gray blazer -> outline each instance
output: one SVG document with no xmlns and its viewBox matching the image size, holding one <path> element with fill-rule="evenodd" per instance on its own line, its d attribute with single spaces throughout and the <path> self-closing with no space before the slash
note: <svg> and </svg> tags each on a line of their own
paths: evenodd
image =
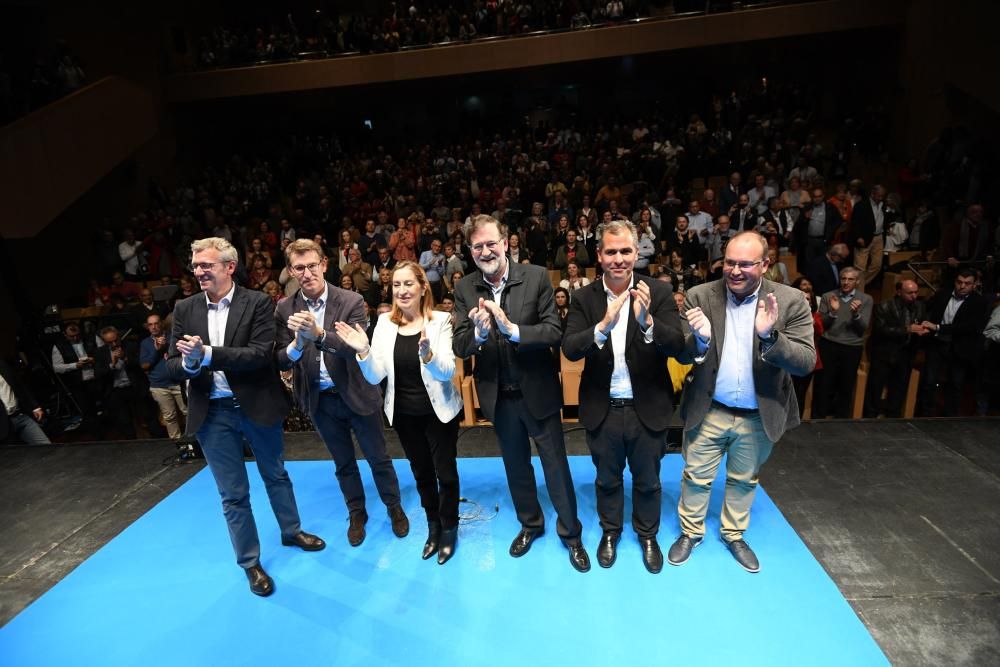
<svg viewBox="0 0 1000 667">
<path fill-rule="evenodd" d="M 794 288 L 764 279 L 759 293 L 762 298 L 769 293 L 774 293 L 778 303 L 779 315 L 775 328 L 777 339 L 765 355 L 758 350 L 754 357 L 753 375 L 758 404 L 765 432 L 772 442 L 777 442 L 787 429 L 797 426 L 801 421 L 790 375 L 803 376 L 813 371 L 816 356 L 813 338 L 813 317 L 802 292 Z M 725 335 L 727 293 L 723 279 L 693 287 L 687 294 L 685 310 L 699 306 L 711 321 L 712 339 L 704 358 L 698 356 L 696 338 L 685 325 L 685 348 L 678 361 L 695 364 L 683 393 L 680 411 L 687 431 L 701 424 L 711 406 Z"/>
</svg>

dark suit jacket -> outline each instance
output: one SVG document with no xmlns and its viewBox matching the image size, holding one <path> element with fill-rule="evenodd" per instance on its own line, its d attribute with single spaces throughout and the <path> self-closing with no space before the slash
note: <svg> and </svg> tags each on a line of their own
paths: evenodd
<svg viewBox="0 0 1000 667">
<path fill-rule="evenodd" d="M 41 407 L 27 386 L 20 379 L 15 370 L 0 358 L 0 374 L 14 392 L 19 412 L 29 415 L 37 408 Z M 10 433 L 10 425 L 7 413 L 7 407 L 0 400 L 0 442 L 6 439 Z"/>
<path fill-rule="evenodd" d="M 189 412 L 187 422 L 187 435 L 195 434 L 203 423 L 207 413 L 212 385 L 212 371 L 223 371 L 236 399 L 249 419 L 262 426 L 273 426 L 282 422 L 289 412 L 291 402 L 281 383 L 273 359 L 275 324 L 272 301 L 268 295 L 237 286 L 230 306 L 223 346 L 214 346 L 211 368 L 201 367 L 195 376 L 185 372 L 181 355 L 175 344 L 184 335 L 199 335 L 206 345 L 210 345 L 206 294 L 199 293 L 177 302 L 174 309 L 167 365 L 171 378 L 178 382 L 188 381 Z"/>
<path fill-rule="evenodd" d="M 323 327 L 327 333 L 321 348 L 325 365 L 341 397 L 352 411 L 360 415 L 369 415 L 378 411 L 382 404 L 382 397 L 377 386 L 373 386 L 366 381 L 355 358 L 355 351 L 341 340 L 334 330 L 334 323 L 341 320 L 352 326 L 357 323 L 368 328 L 363 298 L 357 293 L 327 284 L 328 298 L 325 308 Z M 293 388 L 296 403 L 310 416 L 316 412 L 319 398 L 320 365 L 318 360 L 317 347 L 306 347 L 298 361 L 294 362 L 288 357 L 287 348 L 294 336 L 287 326 L 288 319 L 292 314 L 308 309 L 300 289 L 295 295 L 280 302 L 274 314 L 276 328 L 275 353 L 278 366 L 282 371 L 294 367 Z"/>
<path fill-rule="evenodd" d="M 820 257 L 815 258 L 809 265 L 806 272 L 806 276 L 812 284 L 815 295 L 822 295 L 839 288 L 839 281 L 830 267 L 830 263 L 825 253 Z"/>
<path fill-rule="evenodd" d="M 908 325 L 921 322 L 927 319 L 926 304 L 918 299 L 907 314 L 907 308 L 899 297 L 879 303 L 874 309 L 872 334 L 869 340 L 869 359 L 882 359 L 891 364 L 912 357 L 923 338 L 909 332 Z"/>
<path fill-rule="evenodd" d="M 969 362 L 979 361 L 984 348 L 983 332 L 990 313 L 986 298 L 976 292 L 972 292 L 958 309 L 951 324 L 942 326 L 930 340 L 941 343 L 940 336 L 951 336 L 951 350 L 955 358 Z M 928 303 L 928 320 L 940 325 L 953 292 L 941 290 Z"/>
<path fill-rule="evenodd" d="M 875 232 L 875 221 L 870 198 L 864 198 L 853 207 L 851 217 L 851 228 L 848 243 L 848 247 L 855 248 L 857 239 L 861 238 L 864 242 L 864 247 L 870 246 Z M 884 220 L 883 230 L 888 229 L 888 217 L 885 212 L 885 203 L 881 202 L 879 206 L 883 209 Z"/>
<path fill-rule="evenodd" d="M 532 264 L 509 264 L 509 276 L 505 288 L 507 317 L 520 328 L 520 343 L 513 344 L 515 361 L 520 377 L 520 385 L 526 407 L 536 419 L 542 419 L 559 411 L 563 405 L 557 367 L 551 351 L 552 346 L 558 345 L 561 338 L 561 323 L 554 304 L 552 284 L 545 268 Z M 469 310 L 478 306 L 479 297 L 492 300 L 492 292 L 479 270 L 460 280 L 454 292 L 456 324 L 453 337 L 453 348 L 456 356 L 464 359 L 476 355 L 474 374 L 481 408 L 488 420 L 494 421 L 499 379 L 500 341 L 495 327 L 491 330 L 489 338 L 480 346 L 475 341 L 475 326 L 468 317 Z"/>
<path fill-rule="evenodd" d="M 758 343 L 754 356 L 753 375 L 758 405 L 765 432 L 772 442 L 777 442 L 786 430 L 798 425 L 800 421 L 791 375 L 804 376 L 813 370 L 816 359 L 812 313 L 801 292 L 794 288 L 763 279 L 759 293 L 761 297 L 773 291 L 778 302 L 779 314 L 775 329 L 778 333 L 777 340 L 763 356 Z M 727 291 L 724 280 L 717 280 L 694 288 L 687 292 L 685 309 L 700 307 L 709 318 L 712 330 L 712 339 L 704 358 L 698 358 L 696 339 L 689 329 L 685 332 L 685 349 L 679 360 L 683 363 L 694 363 L 690 381 L 683 392 L 681 409 L 686 431 L 698 426 L 704 419 L 712 403 L 725 337 Z"/>
<path fill-rule="evenodd" d="M 677 356 L 683 349 L 683 334 L 671 287 L 665 283 L 634 273 L 634 279 L 649 284 L 652 298 L 650 312 L 653 318 L 653 343 L 646 343 L 630 306 L 627 312 L 624 306 L 618 319 L 627 318 L 625 358 L 632 386 L 636 413 L 647 428 L 654 431 L 664 431 L 669 427 L 673 403 L 673 389 L 666 365 L 667 356 Z M 608 414 L 611 378 L 614 365 L 613 341 L 610 336 L 600 349 L 594 341 L 594 328 L 605 316 L 608 304 L 603 280 L 598 280 L 574 292 L 563 342 L 564 354 L 571 360 L 586 359 L 580 386 L 580 420 L 590 432 L 599 427 Z"/>
<path fill-rule="evenodd" d="M 742 183 L 734 193 L 728 181 L 726 184 L 718 189 L 718 193 L 720 204 L 720 211 L 727 214 L 733 205 L 738 203 L 739 196 L 747 191 Z"/>
<path fill-rule="evenodd" d="M 126 373 L 131 384 L 132 391 L 137 395 L 148 391 L 148 381 L 139 363 L 139 352 L 138 345 L 132 341 L 122 341 L 122 347 L 125 353 L 124 360 Z M 102 391 L 107 394 L 113 390 L 115 371 L 111 366 L 111 348 L 106 345 L 96 349 L 94 369 L 96 378 L 101 384 Z"/>
</svg>

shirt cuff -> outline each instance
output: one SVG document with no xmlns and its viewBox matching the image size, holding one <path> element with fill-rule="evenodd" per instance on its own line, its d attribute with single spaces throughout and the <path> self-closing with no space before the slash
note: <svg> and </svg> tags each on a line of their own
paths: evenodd
<svg viewBox="0 0 1000 667">
<path fill-rule="evenodd" d="M 604 335 L 599 329 L 599 325 L 595 325 L 594 330 L 594 341 L 598 349 L 602 349 L 609 336 Z"/>
<path fill-rule="evenodd" d="M 514 343 L 520 343 L 520 334 L 519 325 L 515 324 L 512 324 L 512 329 L 511 333 L 509 337 L 510 341 Z"/>
<path fill-rule="evenodd" d="M 295 343 L 293 338 L 286 348 L 287 355 L 290 360 L 294 362 L 298 361 L 303 355 L 303 350 L 296 348 Z"/>
<path fill-rule="evenodd" d="M 645 343 L 649 344 L 653 342 L 653 330 L 655 325 L 655 321 L 654 324 L 650 325 L 647 330 L 643 334 Z"/>
</svg>

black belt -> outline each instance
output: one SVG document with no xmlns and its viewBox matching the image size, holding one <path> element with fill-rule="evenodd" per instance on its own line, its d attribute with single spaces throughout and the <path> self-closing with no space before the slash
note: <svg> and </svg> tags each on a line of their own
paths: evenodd
<svg viewBox="0 0 1000 667">
<path fill-rule="evenodd" d="M 321 391 L 321 394 L 332 395 L 339 395 L 339 390 L 336 386 L 332 386 L 328 388 Z"/>
<path fill-rule="evenodd" d="M 634 399 L 624 398 L 610 398 L 609 403 L 611 407 L 634 407 Z"/>
<path fill-rule="evenodd" d="M 239 408 L 240 406 L 234 395 L 231 397 L 225 397 L 210 399 L 210 406 L 214 406 L 224 408 Z"/>
<path fill-rule="evenodd" d="M 504 398 L 522 398 L 523 396 L 521 390 L 520 385 L 516 384 L 499 384 L 498 389 L 498 396 Z"/>
<path fill-rule="evenodd" d="M 718 401 L 714 400 L 712 402 L 713 406 L 730 412 L 737 415 L 748 416 L 759 414 L 759 409 L 753 408 L 744 408 L 729 406 Z"/>
</svg>

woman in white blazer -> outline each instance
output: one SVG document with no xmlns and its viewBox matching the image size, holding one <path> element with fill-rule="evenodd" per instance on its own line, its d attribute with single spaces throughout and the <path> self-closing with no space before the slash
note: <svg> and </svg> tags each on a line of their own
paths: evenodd
<svg viewBox="0 0 1000 667">
<path fill-rule="evenodd" d="M 335 323 L 337 334 L 357 352 L 356 357 L 365 379 L 373 385 L 387 378 L 384 411 L 399 437 L 410 464 L 428 523 L 428 536 L 421 557 L 427 559 L 437 552 L 439 564 L 444 564 L 454 553 L 457 536 L 459 491 L 456 457 L 459 416 L 464 404 L 452 381 L 455 368 L 450 314 L 433 310 L 433 297 L 424 271 L 417 263 L 408 260 L 397 263 L 392 276 L 393 303 L 391 311 L 380 315 L 370 344 L 363 328 L 356 324 L 354 329 L 342 322 Z"/>
</svg>

